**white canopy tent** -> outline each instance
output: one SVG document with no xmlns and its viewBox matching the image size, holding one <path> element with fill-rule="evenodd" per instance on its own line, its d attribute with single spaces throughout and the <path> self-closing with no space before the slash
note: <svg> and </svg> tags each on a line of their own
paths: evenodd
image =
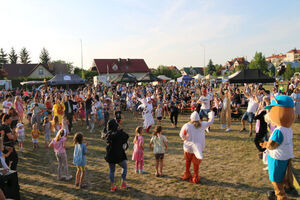
<svg viewBox="0 0 300 200">
<path fill-rule="evenodd" d="M 197 75 L 193 77 L 193 78 L 197 80 L 198 79 L 200 79 L 205 78 L 199 74 L 197 74 Z"/>
<path fill-rule="evenodd" d="M 164 75 L 159 75 L 158 78 L 162 80 L 170 81 L 172 79 L 168 77 L 167 77 Z"/>
</svg>

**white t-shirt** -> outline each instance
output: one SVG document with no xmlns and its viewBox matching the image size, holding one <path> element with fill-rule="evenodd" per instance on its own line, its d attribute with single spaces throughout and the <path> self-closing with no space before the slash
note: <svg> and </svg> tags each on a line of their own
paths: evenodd
<svg viewBox="0 0 300 200">
<path fill-rule="evenodd" d="M 10 101 L 5 100 L 3 103 L 3 113 L 8 113 L 8 111 L 12 106 L 12 102 Z M 5 107 L 7 108 L 4 108 Z"/>
<path fill-rule="evenodd" d="M 198 99 L 202 102 L 203 102 L 201 106 L 201 109 L 210 109 L 210 98 L 207 94 L 207 96 L 202 96 Z"/>
<path fill-rule="evenodd" d="M 250 96 L 248 104 L 247 111 L 248 113 L 252 112 L 250 113 L 255 113 L 258 107 L 258 103 L 251 97 Z"/>
</svg>

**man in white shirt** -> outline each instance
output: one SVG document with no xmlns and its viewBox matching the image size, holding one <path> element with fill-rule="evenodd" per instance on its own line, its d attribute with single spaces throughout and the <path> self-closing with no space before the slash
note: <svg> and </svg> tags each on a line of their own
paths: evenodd
<svg viewBox="0 0 300 200">
<path fill-rule="evenodd" d="M 259 101 L 257 97 L 253 92 L 248 95 L 244 90 L 244 94 L 248 99 L 249 100 L 248 103 L 247 111 L 243 114 L 241 122 L 242 124 L 242 130 L 241 128 L 240 132 L 246 131 L 245 125 L 245 121 L 248 120 L 249 124 L 249 137 L 253 136 L 252 135 L 252 132 L 253 124 L 252 124 L 254 119 L 254 115 L 257 109 L 258 109 Z"/>
<path fill-rule="evenodd" d="M 12 106 L 11 98 L 8 94 L 6 97 L 6 99 L 3 103 L 3 113 L 8 113 L 9 110 Z"/>
</svg>

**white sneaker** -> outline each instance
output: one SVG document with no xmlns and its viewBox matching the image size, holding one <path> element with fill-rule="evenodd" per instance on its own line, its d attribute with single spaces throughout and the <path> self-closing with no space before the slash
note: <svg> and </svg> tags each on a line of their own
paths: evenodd
<svg viewBox="0 0 300 200">
<path fill-rule="evenodd" d="M 69 175 L 68 177 L 67 175 L 65 179 L 68 181 L 72 179 L 72 175 Z"/>
<path fill-rule="evenodd" d="M 228 128 L 224 131 L 227 132 L 228 132 L 232 129 Z"/>
<path fill-rule="evenodd" d="M 208 127 L 205 131 L 208 133 L 210 132 Z"/>
<path fill-rule="evenodd" d="M 268 165 L 267 167 L 263 168 L 264 171 L 268 171 Z"/>
</svg>

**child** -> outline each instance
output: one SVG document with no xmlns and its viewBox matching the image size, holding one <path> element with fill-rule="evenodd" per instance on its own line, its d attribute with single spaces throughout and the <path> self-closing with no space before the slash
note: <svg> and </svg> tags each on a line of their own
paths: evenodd
<svg viewBox="0 0 300 200">
<path fill-rule="evenodd" d="M 44 121 L 43 126 L 45 141 L 45 145 L 46 149 L 48 147 L 48 143 L 52 142 L 51 141 L 51 124 L 48 117 L 45 117 Z"/>
<path fill-rule="evenodd" d="M 38 143 L 39 135 L 40 137 L 40 132 L 37 127 L 37 126 L 36 122 L 34 125 L 33 123 L 33 130 L 31 132 L 33 144 L 33 147 L 34 149 L 39 147 Z"/>
<path fill-rule="evenodd" d="M 195 100 L 193 98 L 190 105 L 191 105 L 191 110 L 193 113 L 196 109 L 197 104 Z"/>
<path fill-rule="evenodd" d="M 85 115 L 85 111 L 84 102 L 80 102 L 79 113 L 81 121 L 82 126 L 84 123 Z"/>
<path fill-rule="evenodd" d="M 121 124 L 122 120 L 122 113 L 119 106 L 117 106 L 115 112 L 115 118 L 118 123 Z"/>
<path fill-rule="evenodd" d="M 96 114 L 97 116 L 97 111 L 94 103 L 92 106 L 92 111 L 90 117 L 90 126 L 91 128 L 90 132 L 93 133 L 94 131 L 96 117 L 95 119 Z"/>
<path fill-rule="evenodd" d="M 102 107 L 99 107 L 97 111 L 98 120 L 99 122 L 99 126 L 102 126 L 103 122 L 103 112 Z"/>
<path fill-rule="evenodd" d="M 143 172 L 143 159 L 144 141 L 142 135 L 143 131 L 143 127 L 137 127 L 136 130 L 136 135 L 133 141 L 134 147 L 133 155 L 132 156 L 132 160 L 136 161 L 136 173 L 138 173 L 142 174 Z M 139 168 L 139 163 L 140 165 L 140 171 Z"/>
<path fill-rule="evenodd" d="M 16 131 L 18 135 L 18 140 L 21 153 L 23 151 L 23 147 L 25 138 L 24 128 L 22 123 L 18 123 L 17 126 L 17 127 Z"/>
<path fill-rule="evenodd" d="M 104 105 L 104 110 L 103 108 L 104 114 L 104 126 L 106 127 L 109 120 L 109 104 L 105 102 Z"/>
<path fill-rule="evenodd" d="M 161 104 L 158 104 L 157 107 L 156 111 L 155 109 L 155 113 L 157 120 L 157 124 L 160 125 L 161 125 L 162 115 L 162 111 Z"/>
<path fill-rule="evenodd" d="M 69 128 L 69 122 L 66 115 L 64 115 L 63 118 L 62 125 L 62 129 L 64 129 L 65 136 L 70 134 L 69 130 L 68 126 Z"/>
<path fill-rule="evenodd" d="M 77 170 L 76 174 L 76 178 L 75 183 L 76 187 L 84 188 L 87 185 L 83 184 L 83 180 L 85 175 L 86 155 L 87 149 L 87 142 L 86 144 L 82 143 L 83 141 L 83 135 L 81 132 L 77 132 L 79 133 L 76 133 L 73 140 L 75 145 L 73 159 L 73 164 L 76 165 Z"/>
<path fill-rule="evenodd" d="M 53 147 L 58 163 L 58 180 L 63 180 L 62 173 L 62 169 L 64 166 L 65 174 L 65 178 L 67 181 L 71 179 L 72 177 L 72 176 L 68 174 L 68 167 L 66 149 L 66 142 L 67 138 L 65 136 L 64 129 L 62 129 L 58 131 L 55 138 L 50 142 L 49 147 Z"/>
<path fill-rule="evenodd" d="M 166 137 L 162 135 L 162 127 L 160 126 L 156 126 L 155 132 L 154 132 L 152 137 L 150 141 L 150 149 L 153 150 L 154 156 L 155 154 L 156 164 L 156 174 L 155 172 L 156 177 L 162 177 L 163 175 L 162 171 L 163 167 L 163 164 L 164 154 L 168 147 L 168 145 Z M 158 168 L 160 164 L 160 173 L 158 172 Z"/>
<path fill-rule="evenodd" d="M 60 129 L 61 129 L 61 125 L 60 125 L 58 116 L 56 116 L 55 115 L 54 120 L 52 123 L 52 128 L 54 132 L 54 134 L 55 136 Z"/>
</svg>

